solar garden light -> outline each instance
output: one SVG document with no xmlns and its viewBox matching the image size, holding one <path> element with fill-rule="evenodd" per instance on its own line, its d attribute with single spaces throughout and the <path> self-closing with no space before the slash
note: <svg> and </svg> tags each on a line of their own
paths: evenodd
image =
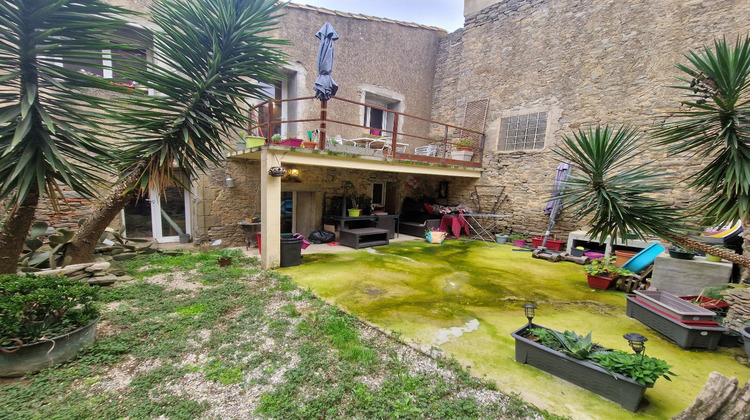
<svg viewBox="0 0 750 420">
<path fill-rule="evenodd" d="M 641 353 L 645 351 L 645 342 L 649 340 L 644 336 L 640 334 L 631 332 L 624 334 L 623 338 L 627 340 L 629 345 L 633 350 L 636 354 L 640 355 Z"/>
<path fill-rule="evenodd" d="M 525 304 L 523 306 L 525 314 L 528 320 L 528 328 L 531 328 L 532 324 L 533 317 L 534 319 L 536 306 L 531 304 Z"/>
</svg>

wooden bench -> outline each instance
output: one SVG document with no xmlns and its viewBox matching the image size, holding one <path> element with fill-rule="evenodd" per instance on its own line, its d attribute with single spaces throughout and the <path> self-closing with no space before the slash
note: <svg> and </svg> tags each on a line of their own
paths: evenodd
<svg viewBox="0 0 750 420">
<path fill-rule="evenodd" d="M 389 230 L 376 228 L 358 228 L 356 229 L 344 229 L 340 231 L 339 244 L 357 249 L 364 247 L 376 246 L 389 244 Z"/>
</svg>

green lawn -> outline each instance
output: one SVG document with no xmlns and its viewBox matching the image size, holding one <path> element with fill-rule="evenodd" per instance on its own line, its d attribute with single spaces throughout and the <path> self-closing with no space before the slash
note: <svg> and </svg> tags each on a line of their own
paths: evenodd
<svg viewBox="0 0 750 420">
<path fill-rule="evenodd" d="M 440 246 L 414 240 L 345 254 L 305 254 L 302 265 L 279 270 L 328 301 L 385 329 L 397 331 L 425 348 L 437 347 L 463 364 L 495 381 L 501 390 L 518 393 L 526 400 L 554 413 L 575 418 L 646 418 L 660 419 L 672 417 L 691 404 L 712 370 L 736 378 L 743 384 L 750 376 L 743 348 L 720 348 L 715 351 L 685 350 L 641 323 L 626 316 L 624 292 L 590 289 L 581 266 L 566 262 L 556 263 L 532 259 L 529 252 L 514 252 L 511 245 L 489 247 L 480 242 L 447 241 Z M 646 354 L 668 361 L 677 375 L 672 382 L 661 379 L 644 395 L 648 403 L 635 415 L 614 403 L 534 368 L 514 362 L 514 344 L 510 334 L 526 322 L 521 305 L 531 302 L 538 306 L 535 323 L 561 331 L 568 329 L 584 334 L 593 331 L 593 339 L 606 347 L 630 351 L 622 335 L 628 332 L 638 332 L 648 337 Z"/>
<path fill-rule="evenodd" d="M 296 419 L 349 418 L 432 418 L 437 419 L 554 418 L 515 397 L 496 390 L 493 382 L 473 377 L 452 358 L 432 359 L 397 340 L 360 322 L 357 318 L 325 303 L 278 272 L 258 270 L 258 259 L 235 258 L 233 267 L 219 268 L 215 257 L 206 253 L 170 257 L 157 255 L 127 263 L 125 270 L 136 279 L 102 289 L 103 310 L 95 344 L 71 362 L 17 379 L 0 379 L 0 419 L 172 419 L 261 418 Z"/>
</svg>

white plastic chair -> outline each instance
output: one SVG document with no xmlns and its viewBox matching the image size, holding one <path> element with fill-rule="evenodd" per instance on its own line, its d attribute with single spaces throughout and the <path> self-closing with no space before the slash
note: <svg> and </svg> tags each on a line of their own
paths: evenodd
<svg viewBox="0 0 750 420">
<path fill-rule="evenodd" d="M 415 147 L 414 152 L 415 155 L 425 156 L 429 156 L 433 157 L 437 156 L 437 146 L 433 144 L 429 144 L 431 145 L 421 146 Z"/>
</svg>

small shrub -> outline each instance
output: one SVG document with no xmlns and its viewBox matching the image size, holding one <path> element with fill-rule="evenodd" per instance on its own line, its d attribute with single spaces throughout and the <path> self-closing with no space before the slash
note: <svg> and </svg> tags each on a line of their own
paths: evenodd
<svg viewBox="0 0 750 420">
<path fill-rule="evenodd" d="M 16 338 L 25 343 L 35 342 L 44 337 L 52 337 L 67 333 L 91 322 L 99 315 L 94 305 L 98 289 L 76 280 L 70 280 L 61 276 L 23 276 L 10 274 L 0 276 L 0 345 L 7 346 L 11 344 L 10 339 Z"/>
</svg>

